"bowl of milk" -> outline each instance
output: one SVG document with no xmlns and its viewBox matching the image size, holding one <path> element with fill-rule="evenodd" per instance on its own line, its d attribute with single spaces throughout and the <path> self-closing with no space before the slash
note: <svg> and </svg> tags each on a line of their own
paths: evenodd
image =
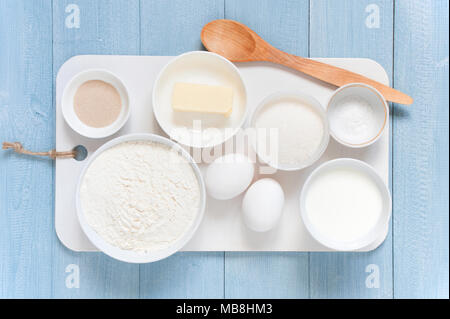
<svg viewBox="0 0 450 319">
<path fill-rule="evenodd" d="M 392 206 L 390 193 L 388 188 L 381 178 L 371 166 L 359 160 L 347 158 L 342 158 L 326 162 L 314 170 L 304 184 L 300 197 L 300 211 L 303 222 L 310 234 L 321 244 L 332 249 L 343 251 L 349 251 L 361 249 L 373 243 L 385 233 L 390 219 Z"/>
</svg>

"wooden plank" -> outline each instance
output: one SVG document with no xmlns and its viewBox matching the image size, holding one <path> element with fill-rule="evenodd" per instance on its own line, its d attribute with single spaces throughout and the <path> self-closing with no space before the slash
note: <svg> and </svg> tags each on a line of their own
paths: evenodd
<svg viewBox="0 0 450 319">
<path fill-rule="evenodd" d="M 225 256 L 225 298 L 303 298 L 308 297 L 308 253 L 237 253 L 227 252 Z M 281 1 L 259 0 L 244 1 L 234 0 L 226 0 L 225 5 L 225 17 L 244 23 L 254 30 L 270 43 L 282 50 L 295 54 L 308 56 L 308 27 L 309 5 L 308 1 L 285 0 Z"/>
<path fill-rule="evenodd" d="M 416 1 L 396 1 L 395 6 L 394 82 L 395 87 L 411 94 L 415 101 L 411 108 L 395 104 L 394 131 L 395 135 L 394 152 L 394 229 L 394 296 L 398 298 L 449 298 L 449 129 L 449 43 L 448 22 L 449 2 L 444 0 L 434 1 Z"/>
<path fill-rule="evenodd" d="M 202 0 L 192 1 L 178 0 L 172 1 L 153 0 L 149 1 L 141 1 L 141 55 L 175 55 L 192 50 L 201 50 L 200 31 L 204 24 L 215 19 L 223 18 L 224 5 L 222 0 Z M 223 253 L 219 252 L 209 253 L 194 253 L 182 252 L 160 262 L 140 266 L 140 296 L 144 298 L 223 298 Z"/>
<path fill-rule="evenodd" d="M 320 0 L 311 2 L 310 15 L 310 56 L 315 57 L 364 57 L 374 59 L 382 65 L 391 77 L 393 53 L 393 2 L 389 0 L 361 0 L 331 1 Z M 390 233 L 384 243 L 374 251 L 367 253 L 310 253 L 310 289 L 312 298 L 392 298 L 393 294 L 392 273 L 392 237 Z M 369 279 L 379 274 L 379 285 Z"/>
<path fill-rule="evenodd" d="M 179 252 L 172 256 L 159 262 L 148 264 L 144 264 L 140 266 L 140 298 L 223 298 L 223 257 L 223 252 Z"/>
<path fill-rule="evenodd" d="M 14 1 L 0 0 L 0 103 L 0 141 L 21 141 L 25 147 L 35 150 L 49 150 L 54 143 L 52 124 L 53 119 L 52 94 L 51 3 L 47 1 Z M 52 219 L 52 161 L 43 159 L 35 159 L 14 154 L 9 151 L 0 151 L 0 298 L 16 298 L 51 297 L 51 273 L 52 269 L 51 246 L 53 236 Z"/>
<path fill-rule="evenodd" d="M 224 17 L 224 0 L 175 0 L 169 1 L 161 0 L 141 0 L 141 54 L 146 55 L 178 55 L 187 51 L 198 50 L 205 50 L 200 39 L 200 33 L 203 25 L 212 20 L 219 19 Z"/>
<path fill-rule="evenodd" d="M 103 0 L 99 1 L 79 0 L 70 0 L 66 1 L 53 1 L 53 71 L 54 78 L 60 66 L 70 57 L 79 54 L 139 54 L 139 0 Z M 138 297 L 139 291 L 139 266 L 120 262 L 112 259 L 101 253 L 75 253 L 64 247 L 54 235 L 53 254 L 53 296 L 59 298 L 119 298 Z M 68 288 L 72 285 L 65 283 L 75 271 L 73 267 L 79 268 L 79 288 Z M 73 19 L 65 20 L 79 8 L 79 28 L 76 27 L 76 23 Z M 77 8 L 69 5 L 76 4 Z M 54 116 L 53 110 L 50 116 Z"/>
<path fill-rule="evenodd" d="M 269 0 L 249 0 L 245 1 L 233 0 L 226 0 L 225 5 L 225 18 L 232 19 L 244 23 L 255 31 L 264 39 L 277 48 L 290 53 L 304 56 L 308 56 L 309 12 L 309 2 L 305 0 L 298 1 L 292 0 L 273 1 Z"/>
<path fill-rule="evenodd" d="M 309 292 L 308 285 L 309 281 L 308 266 L 308 253 L 284 252 L 226 252 L 225 267 L 225 298 L 234 298 L 308 298 Z"/>
</svg>

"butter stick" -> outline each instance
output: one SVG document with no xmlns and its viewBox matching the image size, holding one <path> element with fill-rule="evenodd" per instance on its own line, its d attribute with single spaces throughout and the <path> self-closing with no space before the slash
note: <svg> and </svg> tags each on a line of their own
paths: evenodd
<svg viewBox="0 0 450 319">
<path fill-rule="evenodd" d="M 233 91 L 231 87 L 180 82 L 176 82 L 174 86 L 172 97 L 172 106 L 175 111 L 190 112 L 197 112 L 219 114 L 226 116 L 230 115 L 232 111 L 233 95 Z"/>
</svg>

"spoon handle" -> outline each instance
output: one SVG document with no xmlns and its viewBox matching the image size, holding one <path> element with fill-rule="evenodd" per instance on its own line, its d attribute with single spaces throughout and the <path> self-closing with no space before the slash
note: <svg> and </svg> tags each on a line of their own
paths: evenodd
<svg viewBox="0 0 450 319">
<path fill-rule="evenodd" d="M 361 75 L 350 71 L 314 60 L 292 55 L 274 48 L 267 60 L 271 62 L 278 63 L 297 70 L 308 75 L 328 83 L 338 86 L 342 86 L 349 83 L 364 83 L 370 85 L 375 88 L 384 96 L 386 100 L 396 103 L 409 105 L 413 103 L 413 99 L 404 93 Z"/>
</svg>

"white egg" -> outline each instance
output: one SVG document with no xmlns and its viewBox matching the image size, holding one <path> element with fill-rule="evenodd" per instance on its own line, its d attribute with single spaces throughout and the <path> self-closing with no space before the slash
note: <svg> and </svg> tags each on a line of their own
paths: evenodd
<svg viewBox="0 0 450 319">
<path fill-rule="evenodd" d="M 284 204 L 284 194 L 283 190 L 278 182 L 269 178 L 265 178 L 257 181 L 248 189 L 243 199 L 242 210 L 244 221 L 247 227 L 254 231 L 263 232 L 270 230 L 277 224 L 281 216 Z"/>
<path fill-rule="evenodd" d="M 215 199 L 224 200 L 233 198 L 244 192 L 250 184 L 254 175 L 254 165 L 248 157 L 242 154 L 235 153 L 225 155 L 216 159 L 208 166 L 205 177 L 205 183 L 208 194 Z"/>
</svg>

